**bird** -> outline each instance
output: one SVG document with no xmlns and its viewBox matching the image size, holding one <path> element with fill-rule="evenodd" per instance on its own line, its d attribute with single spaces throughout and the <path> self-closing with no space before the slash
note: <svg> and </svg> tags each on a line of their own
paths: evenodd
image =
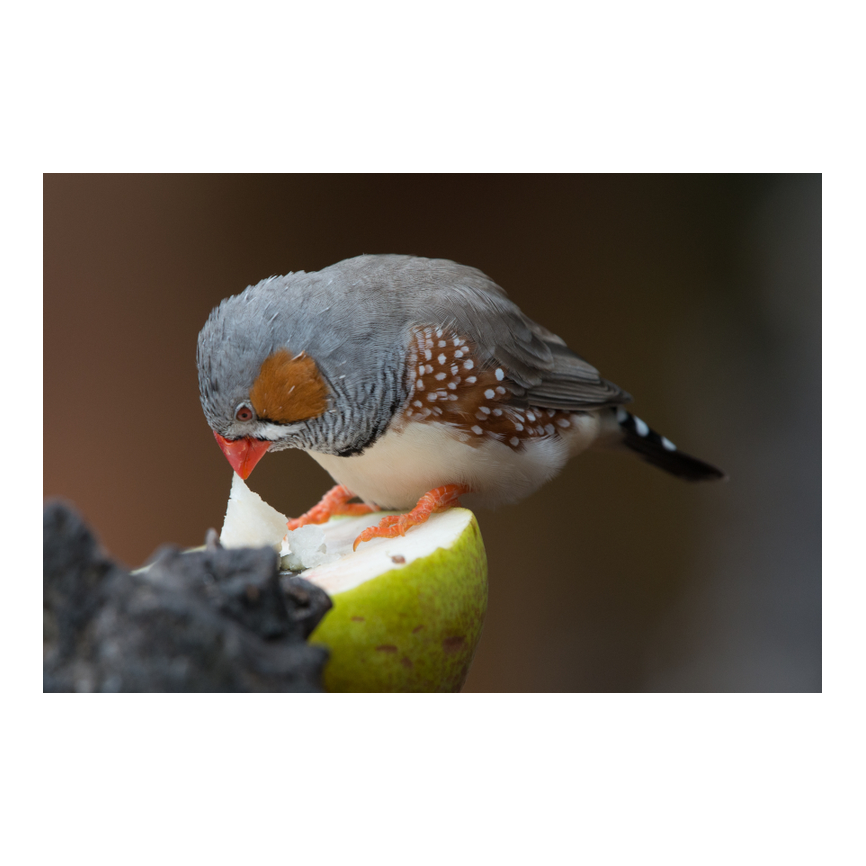
<svg viewBox="0 0 866 866">
<path fill-rule="evenodd" d="M 378 537 L 393 538 L 425 522 L 431 514 L 458 505 L 492 507 L 525 499 L 558 473 L 569 459 L 593 446 L 629 451 L 662 470 L 687 481 L 724 479 L 724 471 L 685 453 L 624 407 L 633 399 L 546 328 L 527 317 L 493 280 L 477 269 L 445 259 L 392 254 L 364 254 L 313 272 L 298 271 L 265 279 L 222 301 L 210 314 L 197 339 L 197 365 L 202 409 L 217 442 L 234 471 L 245 480 L 267 452 L 293 448 L 305 451 L 331 475 L 336 485 L 309 512 L 288 522 L 288 529 L 327 521 L 332 515 L 395 511 L 359 534 L 354 546 Z"/>
</svg>

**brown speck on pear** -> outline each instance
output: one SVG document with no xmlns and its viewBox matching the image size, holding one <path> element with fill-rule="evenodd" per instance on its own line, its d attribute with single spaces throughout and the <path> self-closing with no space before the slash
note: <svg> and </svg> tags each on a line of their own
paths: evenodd
<svg viewBox="0 0 866 866">
<path fill-rule="evenodd" d="M 453 654 L 465 648 L 466 642 L 465 638 L 462 636 L 456 636 L 443 639 L 442 646 L 443 651 L 447 654 Z"/>
</svg>

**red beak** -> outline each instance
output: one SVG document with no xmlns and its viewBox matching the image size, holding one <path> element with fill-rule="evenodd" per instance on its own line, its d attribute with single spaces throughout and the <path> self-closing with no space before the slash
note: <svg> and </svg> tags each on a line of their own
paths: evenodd
<svg viewBox="0 0 866 866">
<path fill-rule="evenodd" d="M 244 481 L 268 449 L 272 443 L 266 440 L 260 440 L 249 438 L 244 438 L 236 440 L 228 440 L 214 431 L 214 435 L 218 444 L 234 470 Z"/>
</svg>

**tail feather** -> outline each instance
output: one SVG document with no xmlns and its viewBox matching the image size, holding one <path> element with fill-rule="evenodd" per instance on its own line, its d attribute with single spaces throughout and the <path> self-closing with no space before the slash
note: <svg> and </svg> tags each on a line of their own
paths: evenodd
<svg viewBox="0 0 866 866">
<path fill-rule="evenodd" d="M 712 465 L 681 451 L 669 440 L 650 428 L 643 420 L 619 407 L 615 411 L 615 421 L 622 435 L 621 443 L 649 463 L 684 480 L 695 481 L 726 479 L 727 475 L 723 471 Z"/>
</svg>

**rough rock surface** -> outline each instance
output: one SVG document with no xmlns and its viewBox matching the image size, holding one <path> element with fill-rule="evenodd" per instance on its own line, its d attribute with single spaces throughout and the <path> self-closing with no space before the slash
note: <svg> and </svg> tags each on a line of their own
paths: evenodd
<svg viewBox="0 0 866 866">
<path fill-rule="evenodd" d="M 52 501 L 44 506 L 44 691 L 115 692 L 322 691 L 321 675 L 328 653 L 323 647 L 307 645 L 306 638 L 332 604 L 322 590 L 298 577 L 280 574 L 278 556 L 268 548 L 227 550 L 216 547 L 188 554 L 169 547 L 157 552 L 146 573 L 130 573 L 107 558 L 80 517 L 66 504 Z"/>
</svg>

